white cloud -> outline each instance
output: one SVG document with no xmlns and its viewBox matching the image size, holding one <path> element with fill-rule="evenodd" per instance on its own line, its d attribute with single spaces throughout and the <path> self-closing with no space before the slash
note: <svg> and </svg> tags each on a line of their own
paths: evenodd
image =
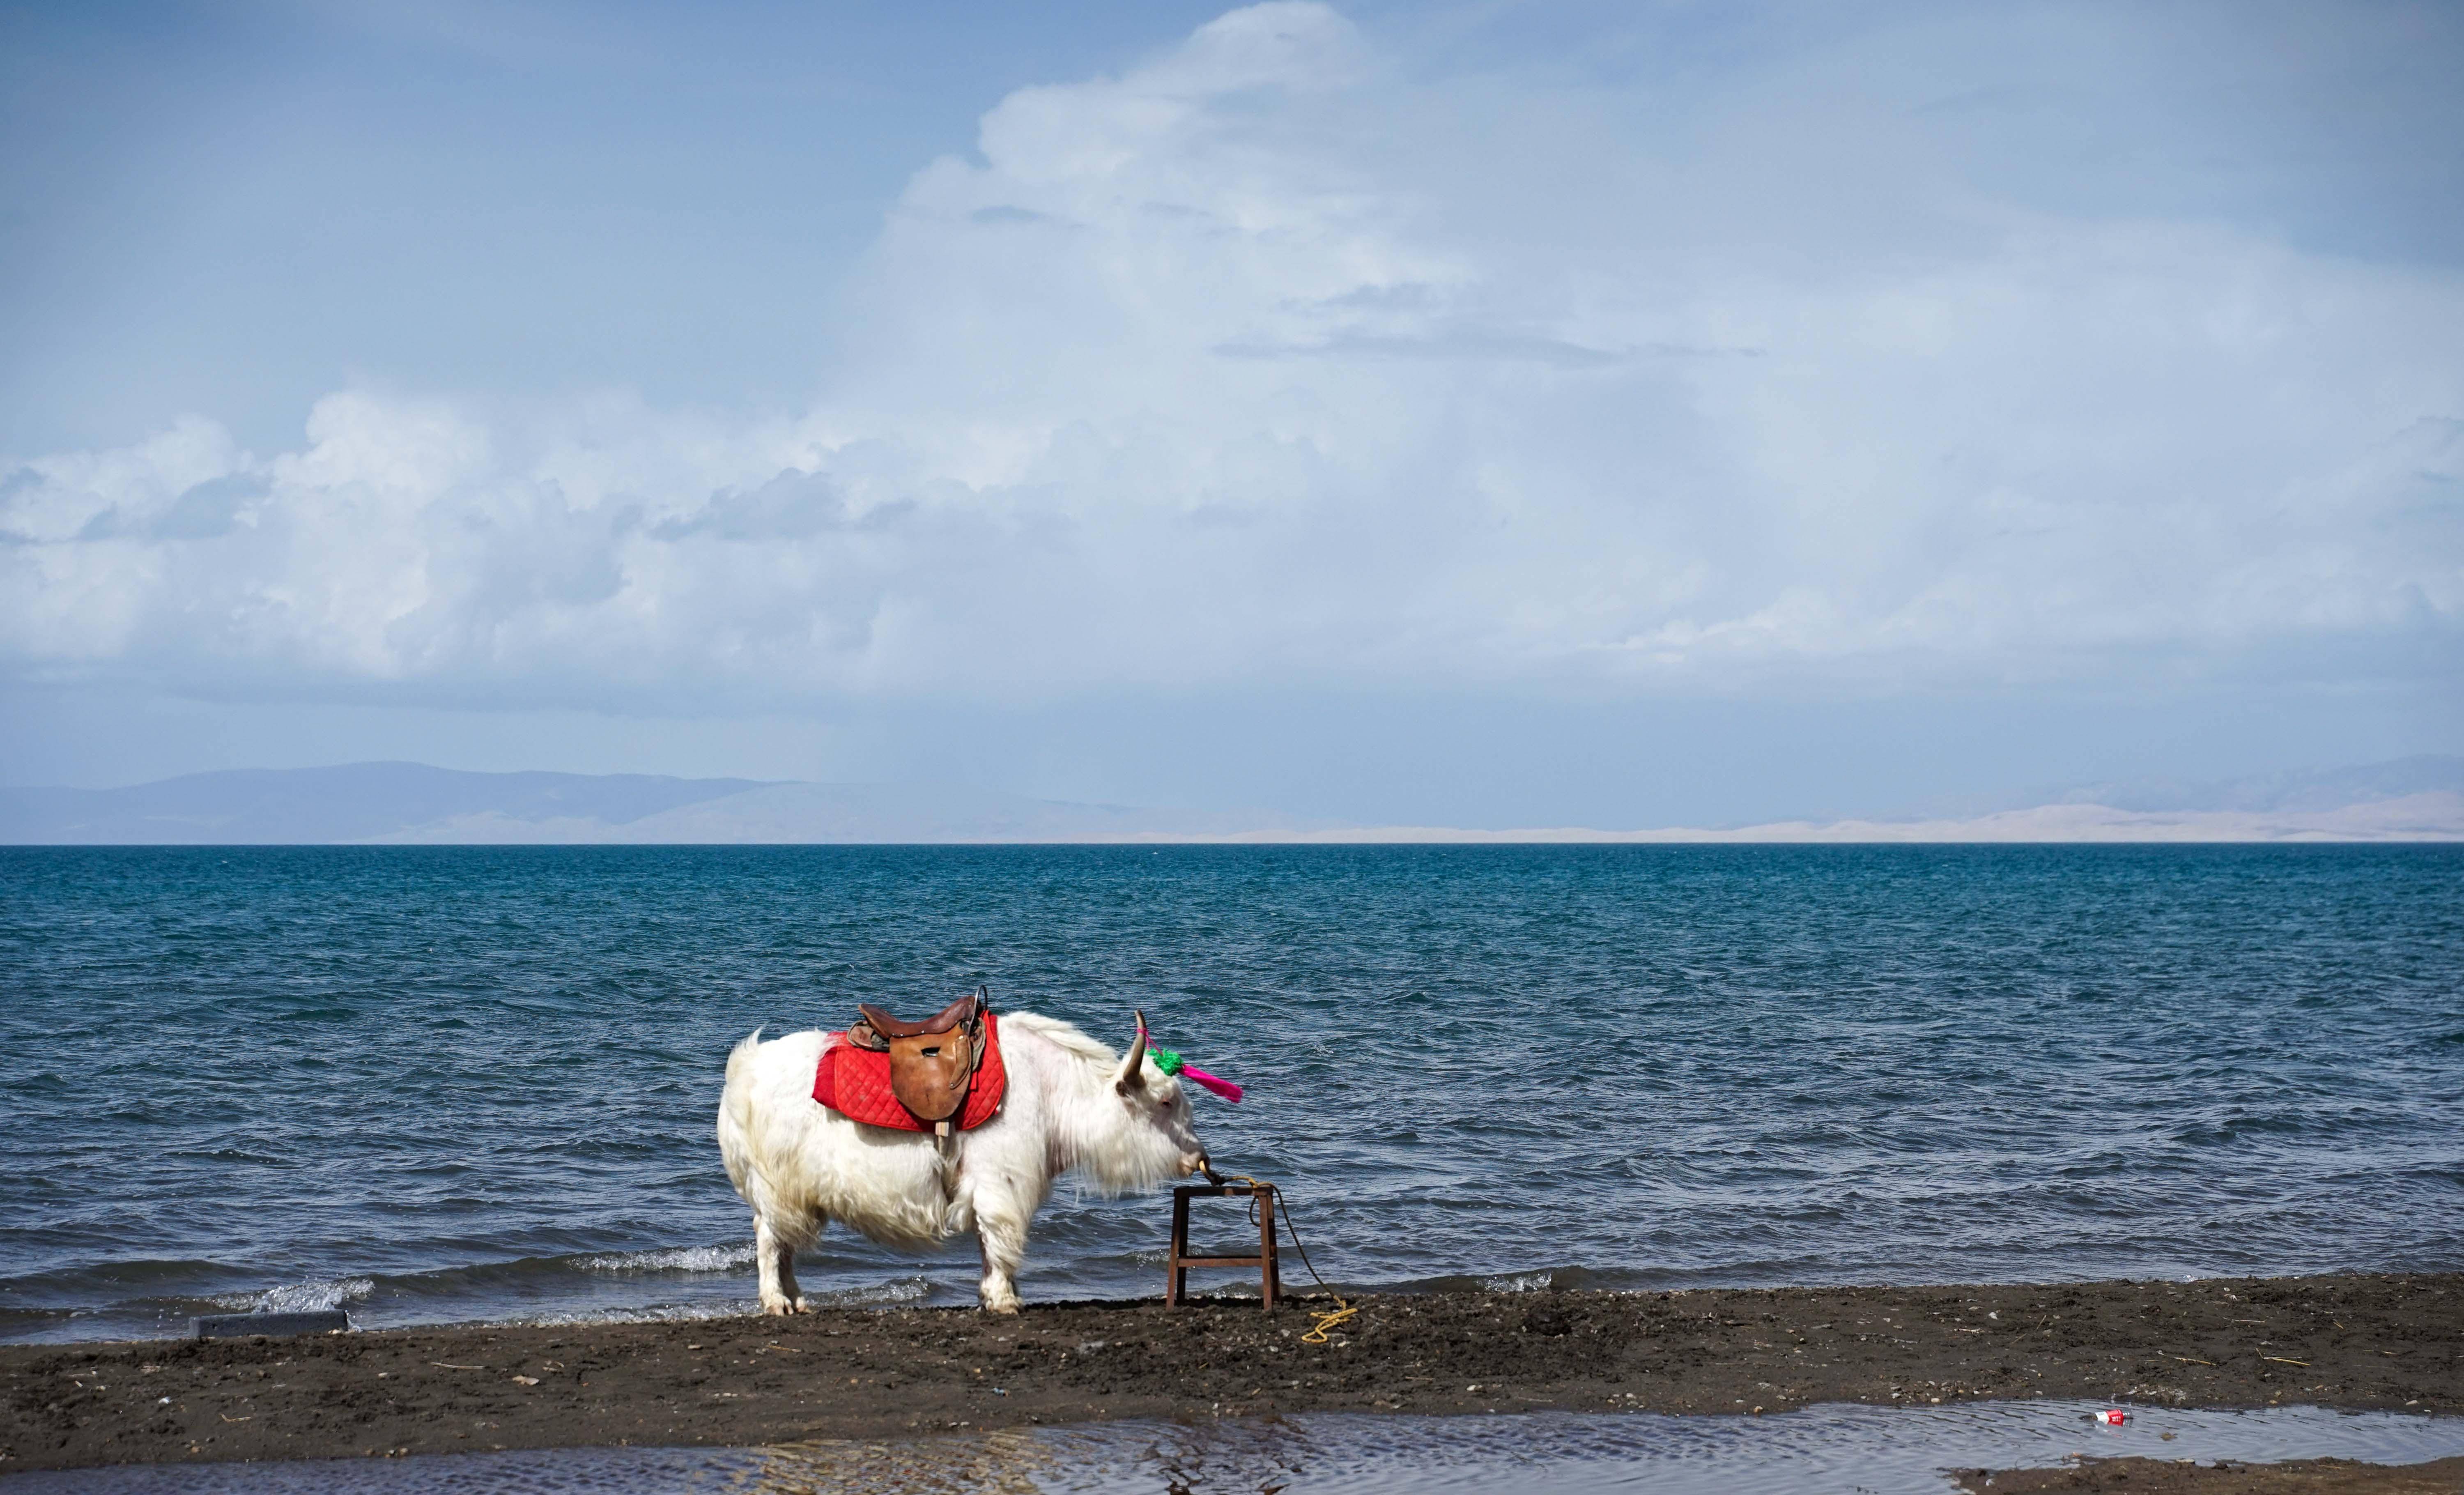
<svg viewBox="0 0 2464 1495">
<path fill-rule="evenodd" d="M 299 450 L 260 458 L 195 418 L 137 448 L 14 462 L 0 491 L 0 655 L 19 676 L 120 675 L 309 689 L 375 685 L 604 701 L 700 693 L 1045 697 L 1117 687 L 1511 681 L 1689 690 L 1815 679 L 1859 691 L 2278 668 L 2363 673 L 2453 668 L 2464 593 L 2464 283 L 2448 272 L 2322 258 L 2218 223 L 2051 216 L 1955 170 L 1958 113 L 1925 110 L 1926 82 L 1853 47 L 1786 59 L 1695 98 L 1596 91 L 1518 76 L 1418 77 L 1324 7 L 1279 3 L 1233 12 L 1120 77 L 1019 91 L 984 117 L 979 161 L 940 160 L 915 175 L 848 297 L 846 349 L 815 408 L 799 420 L 722 419 L 601 398 L 517 415 L 350 390 L 318 404 Z M 1989 47 L 1961 30 L 1927 45 Z"/>
</svg>

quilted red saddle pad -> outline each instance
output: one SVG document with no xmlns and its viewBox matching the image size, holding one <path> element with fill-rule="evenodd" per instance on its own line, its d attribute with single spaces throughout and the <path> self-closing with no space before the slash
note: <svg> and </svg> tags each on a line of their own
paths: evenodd
<svg viewBox="0 0 2464 1495">
<path fill-rule="evenodd" d="M 847 1045 L 842 1033 L 834 1033 L 821 1055 L 812 1094 L 815 1102 L 864 1124 L 919 1132 L 934 1131 L 932 1124 L 918 1120 L 892 1093 L 890 1077 L 890 1055 Z M 998 1113 L 1005 1093 L 1006 1082 L 996 1014 L 984 1013 L 985 1053 L 974 1075 L 963 1109 L 954 1122 L 957 1131 L 973 1130 Z"/>
</svg>

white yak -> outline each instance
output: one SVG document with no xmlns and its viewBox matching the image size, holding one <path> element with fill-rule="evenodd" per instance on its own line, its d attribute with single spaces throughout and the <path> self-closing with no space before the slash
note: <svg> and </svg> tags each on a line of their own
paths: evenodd
<svg viewBox="0 0 2464 1495">
<path fill-rule="evenodd" d="M 818 1062 L 832 1035 L 807 1030 L 764 1043 L 756 1029 L 729 1056 L 715 1129 L 727 1174 L 754 1213 L 760 1303 L 767 1313 L 786 1314 L 806 1308 L 793 1273 L 793 1252 L 813 1245 L 832 1219 L 888 1245 L 921 1245 L 976 1230 L 983 1262 L 979 1302 L 985 1310 L 1011 1314 L 1021 1306 L 1014 1283 L 1031 1220 L 1064 1172 L 1108 1197 L 1208 1170 L 1207 1154 L 1192 1130 L 1190 1106 L 1180 1084 L 1148 1058 L 1144 1030 L 1122 1058 L 1068 1023 L 1021 1011 L 998 1016 L 999 1037 L 1008 1082 L 1000 1112 L 979 1126 L 956 1134 L 956 1147 L 945 1156 L 932 1134 L 866 1126 L 820 1105 L 811 1097 Z"/>
</svg>

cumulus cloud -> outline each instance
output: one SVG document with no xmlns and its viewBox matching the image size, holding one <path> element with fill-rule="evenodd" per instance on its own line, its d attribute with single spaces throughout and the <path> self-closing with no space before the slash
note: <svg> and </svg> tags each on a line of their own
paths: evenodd
<svg viewBox="0 0 2464 1495">
<path fill-rule="evenodd" d="M 1034 699 L 1122 687 L 1560 682 L 1578 689 L 1737 689 L 1811 681 L 1859 691 L 2245 671 L 2403 674 L 2454 668 L 2464 602 L 2464 281 L 2448 270 L 2333 258 L 2223 221 L 2058 213 L 1981 181 L 1925 70 L 1883 67 L 1857 49 L 1790 56 L 1695 95 L 1646 96 L 1512 73 L 1434 76 L 1403 66 L 1330 8 L 1283 2 L 1234 11 L 1122 76 L 1016 92 L 984 116 L 977 157 L 935 161 L 913 178 L 847 297 L 847 336 L 816 405 L 800 418 L 726 420 L 603 397 L 521 415 L 350 389 L 319 402 L 297 451 L 250 454 L 200 417 L 130 449 L 18 459 L 0 479 L 0 655 L 20 678 L 114 677 L 627 700 L 645 693 Z"/>
</svg>

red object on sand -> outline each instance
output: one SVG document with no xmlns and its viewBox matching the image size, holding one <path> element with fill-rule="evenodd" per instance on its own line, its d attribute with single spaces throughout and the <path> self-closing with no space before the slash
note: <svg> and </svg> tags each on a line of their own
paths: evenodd
<svg viewBox="0 0 2464 1495">
<path fill-rule="evenodd" d="M 812 1094 L 815 1102 L 864 1124 L 919 1132 L 934 1132 L 933 1124 L 920 1121 L 896 1099 L 890 1083 L 890 1055 L 847 1044 L 844 1033 L 832 1033 L 821 1055 Z M 997 1017 L 988 1010 L 983 1017 L 986 1038 L 985 1053 L 972 1079 L 965 1106 L 953 1123 L 957 1131 L 973 1130 L 998 1113 L 1005 1094 L 1006 1077 L 1001 1051 Z"/>
</svg>

